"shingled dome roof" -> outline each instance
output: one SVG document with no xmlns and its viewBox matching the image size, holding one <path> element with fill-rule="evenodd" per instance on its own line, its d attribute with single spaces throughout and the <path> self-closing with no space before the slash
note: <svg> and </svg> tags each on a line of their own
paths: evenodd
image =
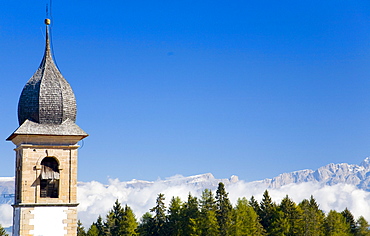
<svg viewBox="0 0 370 236">
<path fill-rule="evenodd" d="M 24 87 L 19 100 L 18 109 L 18 117 L 19 125 L 21 125 L 27 120 L 41 124 L 61 124 L 68 119 L 75 122 L 76 118 L 76 102 L 74 94 L 71 87 L 62 75 L 52 59 L 52 55 L 50 47 L 49 33 L 48 26 L 46 28 L 46 44 L 44 56 L 39 67 L 33 76 L 32 76 Z"/>
</svg>

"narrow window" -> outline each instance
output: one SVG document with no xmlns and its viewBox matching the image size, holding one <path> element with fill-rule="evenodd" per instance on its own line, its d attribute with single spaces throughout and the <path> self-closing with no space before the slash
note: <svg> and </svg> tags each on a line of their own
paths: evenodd
<svg viewBox="0 0 370 236">
<path fill-rule="evenodd" d="M 40 187 L 40 197 L 43 198 L 58 198 L 59 192 L 59 167 L 58 163 L 55 158 L 49 157 L 47 157 L 42 160 L 41 164 Z"/>
<path fill-rule="evenodd" d="M 16 168 L 16 198 L 15 202 L 17 203 L 21 202 L 21 197 L 22 187 L 21 189 L 22 183 L 22 174 L 21 159 L 19 155 L 17 155 Z"/>
</svg>

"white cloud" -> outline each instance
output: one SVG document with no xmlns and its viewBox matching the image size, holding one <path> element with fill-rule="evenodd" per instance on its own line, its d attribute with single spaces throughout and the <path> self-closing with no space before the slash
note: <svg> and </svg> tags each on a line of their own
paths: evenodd
<svg viewBox="0 0 370 236">
<path fill-rule="evenodd" d="M 87 227 L 100 215 L 104 218 L 106 214 L 112 207 L 115 200 L 117 199 L 123 204 L 128 204 L 134 211 L 138 219 L 146 212 L 155 205 L 155 201 L 159 193 L 165 193 L 167 207 L 170 200 L 173 196 L 178 196 L 185 202 L 190 191 L 193 195 L 199 197 L 203 189 L 199 187 L 189 184 L 184 184 L 179 181 L 174 181 L 176 185 L 169 184 L 159 180 L 140 188 L 134 188 L 126 182 L 121 182 L 117 179 L 110 181 L 107 186 L 94 181 L 79 186 L 79 217 L 84 225 Z M 341 212 L 346 206 L 354 215 L 357 218 L 361 215 L 370 221 L 370 193 L 356 188 L 355 186 L 343 184 L 339 184 L 332 186 L 323 186 L 317 183 L 309 183 L 293 184 L 286 185 L 278 189 L 269 189 L 270 197 L 277 203 L 287 195 L 297 203 L 313 195 L 323 211 L 327 212 L 333 209 Z M 227 185 L 226 189 L 229 193 L 229 197 L 234 205 L 237 199 L 243 197 L 249 198 L 253 195 L 259 201 L 261 201 L 263 193 L 266 188 L 264 184 L 248 183 L 240 181 Z M 176 176 L 167 179 L 173 180 L 181 177 Z"/>
<path fill-rule="evenodd" d="M 78 200 L 80 204 L 78 208 L 79 216 L 82 223 L 87 227 L 97 219 L 98 215 L 102 215 L 103 219 L 111 208 L 117 198 L 121 204 L 128 204 L 134 211 L 138 219 L 151 208 L 155 206 L 155 201 L 159 193 L 165 194 L 166 200 L 166 204 L 168 204 L 172 196 L 179 196 L 182 200 L 186 200 L 189 192 L 197 193 L 197 189 L 195 187 L 188 185 L 183 185 L 179 184 L 174 186 L 165 184 L 161 181 L 157 181 L 149 186 L 140 188 L 135 188 L 128 186 L 126 182 L 121 182 L 117 179 L 109 180 L 109 185 L 105 186 L 98 182 L 94 181 L 82 184 L 78 189 Z"/>
<path fill-rule="evenodd" d="M 4 227 L 10 227 L 12 224 L 12 219 L 13 209 L 11 205 L 7 204 L 0 204 L 0 224 Z"/>
</svg>

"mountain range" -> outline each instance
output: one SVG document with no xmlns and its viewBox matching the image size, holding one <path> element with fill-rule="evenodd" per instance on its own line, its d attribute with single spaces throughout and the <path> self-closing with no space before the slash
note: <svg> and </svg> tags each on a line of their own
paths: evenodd
<svg viewBox="0 0 370 236">
<path fill-rule="evenodd" d="M 281 174 L 271 179 L 266 178 L 266 179 L 257 181 L 249 182 L 250 185 L 259 186 L 270 189 L 275 189 L 290 184 L 298 184 L 306 182 L 317 183 L 321 185 L 327 185 L 331 186 L 339 183 L 352 185 L 358 188 L 366 191 L 370 191 L 370 157 L 366 157 L 359 165 L 343 163 L 337 164 L 331 163 L 315 170 L 307 169 Z M 162 184 L 170 186 L 177 185 L 189 185 L 193 186 L 197 189 L 204 189 L 206 188 L 213 189 L 217 186 L 219 182 L 223 182 L 227 186 L 236 183 L 240 181 L 238 177 L 234 175 L 227 179 L 216 179 L 210 172 L 205 174 L 197 175 L 186 177 L 179 175 L 168 178 L 164 180 L 159 180 Z M 138 188 L 148 187 L 159 181 L 146 181 L 133 179 L 133 180 L 125 182 L 126 187 Z M 79 182 L 80 186 L 84 184 Z"/>
<path fill-rule="evenodd" d="M 337 164 L 331 163 L 315 170 L 307 169 L 281 174 L 271 179 L 266 179 L 257 181 L 249 182 L 250 185 L 264 187 L 270 189 L 275 189 L 290 184 L 297 184 L 307 182 L 318 183 L 321 185 L 327 185 L 331 186 L 339 183 L 352 185 L 358 188 L 366 191 L 370 191 L 370 157 L 366 157 L 359 165 L 343 163 Z M 233 175 L 228 179 L 216 179 L 211 173 L 202 174 L 186 177 L 178 175 L 163 180 L 151 181 L 138 180 L 134 179 L 130 181 L 122 182 L 120 183 L 127 188 L 136 188 L 140 189 L 152 186 L 155 183 L 159 182 L 164 185 L 168 186 L 185 185 L 189 185 L 197 189 L 202 190 L 206 188 L 211 189 L 215 189 L 219 182 L 223 182 L 226 186 L 240 181 L 237 176 Z M 10 204 L 13 202 L 14 186 L 14 177 L 0 177 L 0 204 Z M 81 187 L 87 184 L 83 182 L 79 182 L 77 186 Z"/>
<path fill-rule="evenodd" d="M 309 169 L 297 171 L 289 173 L 283 173 L 278 176 L 271 179 L 267 179 L 260 181 L 256 181 L 256 183 L 261 183 L 265 184 L 269 188 L 277 188 L 281 187 L 285 185 L 294 183 L 297 184 L 305 182 L 309 182 L 318 183 L 322 185 L 327 185 L 331 186 L 339 183 L 353 185 L 360 189 L 367 191 L 370 191 L 370 157 L 366 157 L 359 165 L 345 163 L 335 164 L 332 163 L 319 168 L 316 170 L 311 170 Z"/>
</svg>

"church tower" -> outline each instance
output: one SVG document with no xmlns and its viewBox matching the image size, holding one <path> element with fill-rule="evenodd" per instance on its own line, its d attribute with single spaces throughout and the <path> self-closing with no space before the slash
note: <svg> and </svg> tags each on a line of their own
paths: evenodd
<svg viewBox="0 0 370 236">
<path fill-rule="evenodd" d="M 77 231 L 77 156 L 78 142 L 88 136 L 80 127 L 75 124 L 76 116 L 76 102 L 74 94 L 69 84 L 64 78 L 53 61 L 50 45 L 49 28 L 50 20 L 46 18 L 46 42 L 44 55 L 41 64 L 33 76 L 28 80 L 21 93 L 18 106 L 18 115 L 19 127 L 6 139 L 16 144 L 15 199 L 13 207 L 13 236 L 75 236 Z"/>
</svg>

